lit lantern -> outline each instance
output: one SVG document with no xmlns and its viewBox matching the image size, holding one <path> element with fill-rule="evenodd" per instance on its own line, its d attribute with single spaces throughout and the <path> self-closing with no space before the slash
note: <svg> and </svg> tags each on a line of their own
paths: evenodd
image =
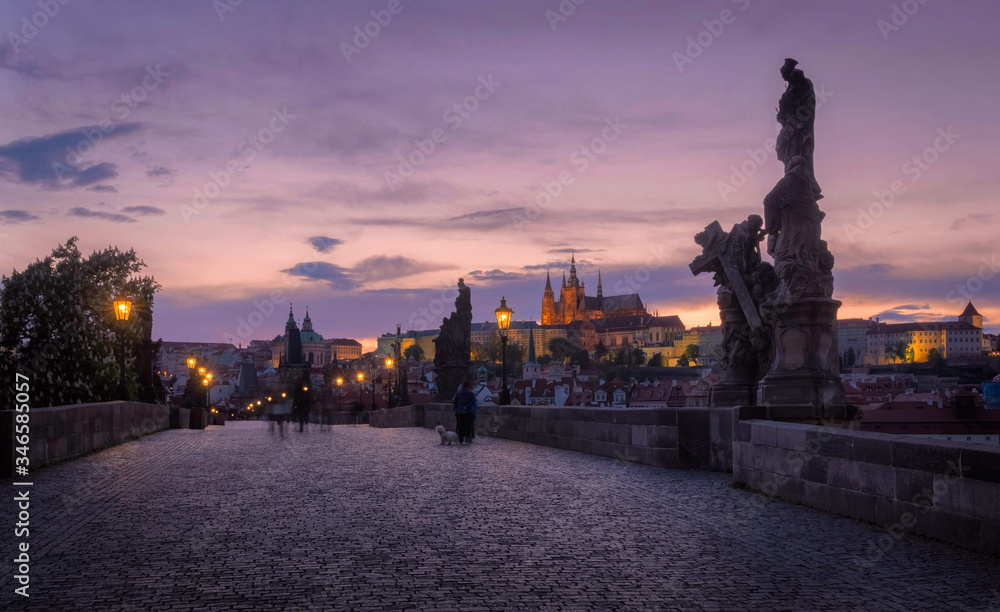
<svg viewBox="0 0 1000 612">
<path fill-rule="evenodd" d="M 120 299 L 113 302 L 115 312 L 116 320 L 121 321 L 127 321 L 130 313 L 132 302 L 125 299 Z"/>
</svg>

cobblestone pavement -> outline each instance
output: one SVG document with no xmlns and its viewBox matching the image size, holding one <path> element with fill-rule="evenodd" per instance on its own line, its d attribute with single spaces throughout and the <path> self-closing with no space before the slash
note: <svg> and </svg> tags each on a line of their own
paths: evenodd
<svg viewBox="0 0 1000 612">
<path fill-rule="evenodd" d="M 3 573 L 0 577 L 0 608 L 46 610 L 534 610 L 1000 610 L 1000 560 L 910 535 L 896 541 L 882 529 L 730 488 L 728 475 L 657 468 L 509 441 L 479 438 L 472 446 L 442 446 L 430 430 L 351 427 L 271 435 L 266 423 L 233 423 L 203 431 L 169 430 L 32 475 L 30 600 L 14 596 L 11 481 L 4 481 Z M 868 559 L 880 540 L 891 547 L 873 564 Z"/>
</svg>

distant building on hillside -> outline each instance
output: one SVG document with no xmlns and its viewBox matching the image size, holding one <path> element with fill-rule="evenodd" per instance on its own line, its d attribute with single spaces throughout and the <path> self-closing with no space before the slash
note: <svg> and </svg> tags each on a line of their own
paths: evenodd
<svg viewBox="0 0 1000 612">
<path fill-rule="evenodd" d="M 295 344 L 295 336 L 298 336 L 298 345 L 300 346 L 302 363 L 315 368 L 320 368 L 331 362 L 335 350 L 338 360 L 361 358 L 361 344 L 354 339 L 343 339 L 327 340 L 315 330 L 307 308 L 300 331 L 295 321 L 293 312 L 290 307 L 289 317 L 286 327 L 286 333 L 275 337 L 271 344 L 271 366 L 275 368 L 288 359 L 289 343 Z"/>
<path fill-rule="evenodd" d="M 842 357 L 846 356 L 851 348 L 855 359 L 854 365 L 863 365 L 867 349 L 867 333 L 875 324 L 874 319 L 854 318 L 838 320 L 838 349 Z"/>
<path fill-rule="evenodd" d="M 723 335 L 721 326 L 710 325 L 691 328 L 685 331 L 681 339 L 675 348 L 675 354 L 680 357 L 689 345 L 697 345 L 699 349 L 698 365 L 713 365 L 722 355 L 722 347 Z"/>
<path fill-rule="evenodd" d="M 560 295 L 560 300 L 556 301 L 549 274 L 546 274 L 546 283 L 543 293 L 541 316 L 541 325 L 565 325 L 578 321 L 590 321 L 610 317 L 642 315 L 648 314 L 638 294 L 628 294 L 604 297 L 600 271 L 598 275 L 597 294 L 593 297 L 585 295 L 585 284 L 576 276 L 575 255 L 571 259 L 569 279 L 564 274 Z"/>
<path fill-rule="evenodd" d="M 885 350 L 903 343 L 909 347 L 906 361 L 919 362 L 927 361 L 929 352 L 935 348 L 941 356 L 948 359 L 964 359 L 977 358 L 989 353 L 990 349 L 984 348 L 983 331 L 983 318 L 970 301 L 956 322 L 921 322 L 892 324 L 876 322 L 866 333 L 866 363 L 874 365 L 885 365 L 900 361 Z"/>
</svg>

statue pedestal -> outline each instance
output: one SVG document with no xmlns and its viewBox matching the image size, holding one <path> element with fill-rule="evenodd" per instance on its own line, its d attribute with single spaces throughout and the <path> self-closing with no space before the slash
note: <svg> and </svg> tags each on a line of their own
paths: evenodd
<svg viewBox="0 0 1000 612">
<path fill-rule="evenodd" d="M 750 327 L 741 307 L 740 306 L 720 308 L 720 312 L 723 335 L 723 346 L 726 356 L 726 367 L 720 380 L 713 385 L 709 393 L 709 405 L 717 407 L 751 405 L 755 403 L 755 392 L 756 380 L 754 376 L 755 364 L 751 363 Z"/>
<path fill-rule="evenodd" d="M 806 298 L 788 302 L 767 303 L 764 308 L 775 321 L 774 360 L 770 369 L 759 385 L 757 404 L 767 409 L 769 419 L 813 423 L 823 419 L 853 419 L 857 411 L 846 407 L 839 372 L 837 313 L 842 302 L 828 298 Z"/>
<path fill-rule="evenodd" d="M 438 391 L 436 398 L 441 401 L 451 402 L 461 383 L 471 379 L 471 362 L 469 365 L 457 364 L 447 364 L 436 367 L 434 371 L 436 376 L 435 381 Z"/>
<path fill-rule="evenodd" d="M 730 381 L 726 381 L 720 380 L 711 387 L 709 394 L 709 406 L 716 407 L 739 406 L 745 406 L 755 404 L 754 384 L 752 382 Z"/>
</svg>

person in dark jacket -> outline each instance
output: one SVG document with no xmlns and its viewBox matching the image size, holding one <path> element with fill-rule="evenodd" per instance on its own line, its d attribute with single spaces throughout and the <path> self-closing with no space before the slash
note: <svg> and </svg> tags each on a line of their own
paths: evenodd
<svg viewBox="0 0 1000 612">
<path fill-rule="evenodd" d="M 463 382 L 460 386 L 455 396 L 453 401 L 456 417 L 456 434 L 458 435 L 460 443 L 471 442 L 472 438 L 472 428 L 476 398 L 468 383 Z"/>
</svg>

